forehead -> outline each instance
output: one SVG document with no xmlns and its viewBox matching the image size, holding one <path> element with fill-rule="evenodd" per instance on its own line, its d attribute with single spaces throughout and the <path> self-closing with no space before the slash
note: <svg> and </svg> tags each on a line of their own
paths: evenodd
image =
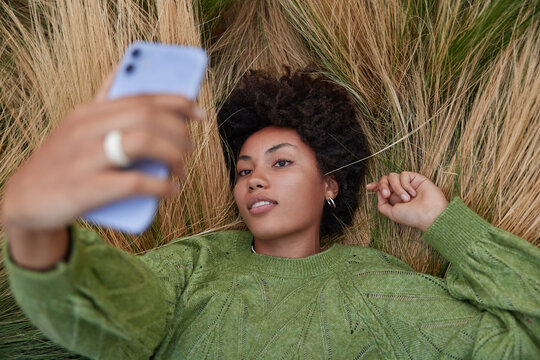
<svg viewBox="0 0 540 360">
<path fill-rule="evenodd" d="M 284 143 L 288 143 L 295 146 L 297 150 L 304 151 L 312 151 L 301 139 L 298 133 L 294 130 L 289 128 L 273 127 L 266 127 L 252 134 L 243 144 L 239 155 L 249 155 L 248 153 L 264 152 L 273 146 Z"/>
</svg>

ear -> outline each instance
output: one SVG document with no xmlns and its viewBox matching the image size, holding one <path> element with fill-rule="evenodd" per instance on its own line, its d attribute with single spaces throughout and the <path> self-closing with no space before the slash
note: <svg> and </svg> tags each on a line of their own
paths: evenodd
<svg viewBox="0 0 540 360">
<path fill-rule="evenodd" d="M 328 199 L 330 196 L 333 200 L 338 195 L 339 191 L 339 185 L 337 181 L 333 176 L 328 175 L 324 177 L 325 187 L 325 199 Z"/>
</svg>

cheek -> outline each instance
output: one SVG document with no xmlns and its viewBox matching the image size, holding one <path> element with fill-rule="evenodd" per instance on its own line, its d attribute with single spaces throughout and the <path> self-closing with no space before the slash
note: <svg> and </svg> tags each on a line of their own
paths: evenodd
<svg viewBox="0 0 540 360">
<path fill-rule="evenodd" d="M 241 182 L 241 179 L 240 181 L 236 183 L 233 189 L 233 194 L 238 213 L 245 220 L 248 215 L 248 211 L 246 207 L 246 202 L 245 204 L 247 194 L 246 185 L 246 184 Z"/>
<path fill-rule="evenodd" d="M 276 184 L 279 188 L 286 189 L 286 194 L 287 200 L 291 200 L 291 208 L 295 208 L 294 212 L 300 210 L 303 214 L 312 213 L 317 213 L 322 206 L 324 198 L 324 184 L 321 180 L 320 182 L 318 174 L 312 174 L 311 176 L 307 176 L 303 173 L 290 177 L 276 180 Z"/>
</svg>

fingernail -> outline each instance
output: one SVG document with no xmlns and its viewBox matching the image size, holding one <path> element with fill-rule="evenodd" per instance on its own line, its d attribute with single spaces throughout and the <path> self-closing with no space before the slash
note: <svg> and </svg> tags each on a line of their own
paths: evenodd
<svg viewBox="0 0 540 360">
<path fill-rule="evenodd" d="M 206 113 L 201 107 L 197 106 L 195 106 L 194 111 L 195 116 L 201 119 L 205 118 L 206 117 Z"/>
<path fill-rule="evenodd" d="M 416 196 L 416 192 L 414 190 L 410 190 L 409 192 L 412 196 Z"/>
<path fill-rule="evenodd" d="M 383 189 L 382 192 L 382 194 L 386 196 L 386 195 L 390 194 L 389 193 L 387 189 Z"/>
<path fill-rule="evenodd" d="M 401 197 L 404 201 L 409 201 L 410 199 L 410 197 L 406 194 L 402 194 Z"/>
</svg>

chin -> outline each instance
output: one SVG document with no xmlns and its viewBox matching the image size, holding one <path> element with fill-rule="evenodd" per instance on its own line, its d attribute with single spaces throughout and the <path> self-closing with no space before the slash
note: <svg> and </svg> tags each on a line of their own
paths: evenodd
<svg viewBox="0 0 540 360">
<path fill-rule="evenodd" d="M 250 227 L 248 225 L 248 228 L 255 238 L 259 239 L 260 240 L 266 240 L 264 241 L 275 239 L 283 236 L 286 234 L 282 231 L 276 231 L 276 229 L 261 229 L 260 227 L 256 228 Z"/>
<path fill-rule="evenodd" d="M 270 240 L 282 237 L 288 235 L 294 231 L 289 231 L 281 225 L 271 224 L 256 224 L 250 223 L 252 224 L 246 224 L 248 228 L 255 238 L 262 240 Z"/>
</svg>

